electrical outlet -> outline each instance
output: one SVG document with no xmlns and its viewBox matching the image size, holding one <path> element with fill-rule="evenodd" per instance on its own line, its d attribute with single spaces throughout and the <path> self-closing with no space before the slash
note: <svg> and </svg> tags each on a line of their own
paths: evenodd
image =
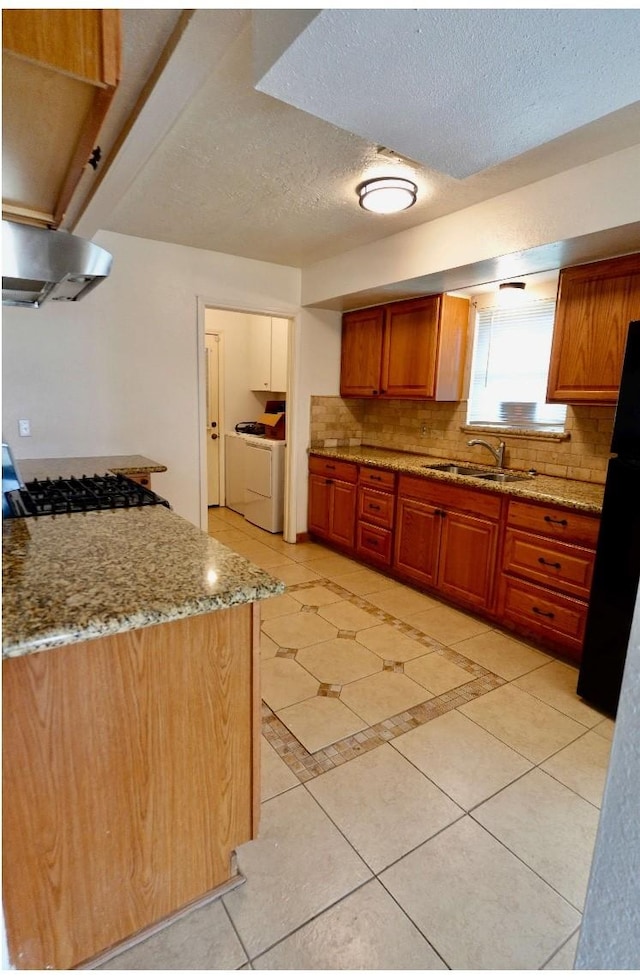
<svg viewBox="0 0 640 978">
<path fill-rule="evenodd" d="M 428 427 L 426 424 L 422 424 L 421 429 L 421 435 L 424 436 L 428 435 Z"/>
<path fill-rule="evenodd" d="M 27 437 L 31 435 L 30 425 L 30 421 L 27 419 L 23 419 L 18 421 L 19 436 L 23 437 Z"/>
</svg>

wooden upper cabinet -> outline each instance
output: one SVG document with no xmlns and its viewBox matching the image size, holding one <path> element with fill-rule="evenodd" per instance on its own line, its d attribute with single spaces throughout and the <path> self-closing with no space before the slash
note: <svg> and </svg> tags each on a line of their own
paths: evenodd
<svg viewBox="0 0 640 978">
<path fill-rule="evenodd" d="M 384 326 L 384 306 L 346 313 L 342 318 L 341 379 L 340 389 L 343 396 L 377 396 L 380 392 Z"/>
<path fill-rule="evenodd" d="M 3 218 L 52 227 L 59 225 L 97 142 L 99 132 L 119 81 L 121 52 L 120 11 L 91 9 L 4 9 L 3 17 Z"/>
<path fill-rule="evenodd" d="M 563 269 L 560 275 L 547 396 L 547 401 L 567 403 L 616 403 L 629 321 L 640 319 L 640 253 L 619 258 Z"/>
<path fill-rule="evenodd" d="M 469 311 L 469 303 L 467 299 L 445 295 L 436 295 L 348 313 L 343 318 L 341 373 L 341 395 L 346 396 L 366 397 L 373 396 L 459 401 L 461 397 Z"/>
</svg>

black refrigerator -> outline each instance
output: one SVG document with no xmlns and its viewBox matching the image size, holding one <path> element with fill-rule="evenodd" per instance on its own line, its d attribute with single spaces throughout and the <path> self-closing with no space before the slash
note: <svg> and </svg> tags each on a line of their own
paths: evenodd
<svg viewBox="0 0 640 978">
<path fill-rule="evenodd" d="M 601 521 L 577 692 L 586 700 L 602 710 L 615 716 L 617 707 L 640 574 L 640 321 L 630 322 L 625 352 L 619 397 L 616 409 L 611 447 L 616 456 L 608 464 Z"/>
</svg>

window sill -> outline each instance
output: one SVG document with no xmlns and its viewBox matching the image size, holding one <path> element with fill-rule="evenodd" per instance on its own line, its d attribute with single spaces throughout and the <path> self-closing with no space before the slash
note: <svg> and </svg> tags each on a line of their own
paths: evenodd
<svg viewBox="0 0 640 978">
<path fill-rule="evenodd" d="M 507 435 L 511 438 L 517 438 L 555 442 L 561 442 L 570 440 L 571 436 L 571 432 L 549 431 L 545 431 L 538 429 L 530 429 L 500 425 L 472 425 L 466 424 L 459 427 L 461 431 L 467 433 L 485 433 L 497 435 Z"/>
</svg>

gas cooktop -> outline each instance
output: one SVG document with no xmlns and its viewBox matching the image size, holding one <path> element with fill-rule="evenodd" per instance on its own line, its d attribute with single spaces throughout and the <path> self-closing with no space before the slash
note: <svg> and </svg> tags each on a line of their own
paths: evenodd
<svg viewBox="0 0 640 978">
<path fill-rule="evenodd" d="M 146 488 L 122 475 L 108 474 L 65 479 L 65 478 L 38 480 L 25 483 L 24 487 L 6 492 L 5 497 L 9 511 L 4 514 L 9 517 L 28 517 L 113 509 L 132 508 L 151 505 L 161 505 L 170 508 L 169 502 Z"/>
</svg>

